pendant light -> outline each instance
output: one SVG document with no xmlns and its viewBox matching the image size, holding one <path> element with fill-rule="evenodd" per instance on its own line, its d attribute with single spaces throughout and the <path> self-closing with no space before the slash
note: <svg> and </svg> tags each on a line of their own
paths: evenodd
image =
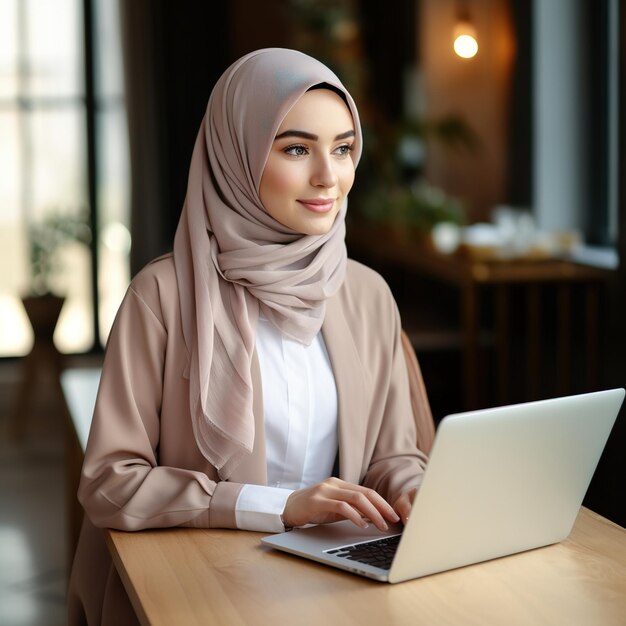
<svg viewBox="0 0 626 626">
<path fill-rule="evenodd" d="M 457 17 L 454 29 L 454 41 L 453 45 L 455 53 L 460 57 L 466 59 L 471 59 L 478 53 L 478 43 L 476 30 L 472 22 L 467 5 L 467 3 L 459 3 L 457 10 Z"/>
</svg>

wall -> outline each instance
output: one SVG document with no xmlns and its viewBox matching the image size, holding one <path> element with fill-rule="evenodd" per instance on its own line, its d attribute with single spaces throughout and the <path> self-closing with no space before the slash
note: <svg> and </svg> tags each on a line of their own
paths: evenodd
<svg viewBox="0 0 626 626">
<path fill-rule="evenodd" d="M 418 56 L 421 60 L 423 80 L 425 116 L 434 117 L 452 113 L 461 116 L 476 134 L 481 144 L 476 153 L 452 152 L 440 144 L 429 145 L 426 173 L 432 183 L 440 186 L 449 193 L 465 200 L 470 222 L 487 220 L 494 205 L 508 201 L 508 192 L 510 171 L 508 153 L 511 82 L 515 52 L 510 8 L 507 0 L 476 0 L 468 4 L 478 37 L 479 51 L 473 59 L 465 60 L 457 57 L 452 48 L 452 37 L 458 3 L 453 0 L 422 0 L 419 18 Z"/>
</svg>

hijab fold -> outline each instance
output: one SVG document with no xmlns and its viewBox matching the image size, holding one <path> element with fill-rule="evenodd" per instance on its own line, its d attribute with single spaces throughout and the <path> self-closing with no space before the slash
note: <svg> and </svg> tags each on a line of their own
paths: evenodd
<svg viewBox="0 0 626 626">
<path fill-rule="evenodd" d="M 334 73 L 314 58 L 293 50 L 270 48 L 249 53 L 231 65 L 217 82 L 211 94 L 192 154 L 186 198 L 174 240 L 174 260 L 179 294 L 183 332 L 189 360 L 185 375 L 189 377 L 190 401 L 193 430 L 200 452 L 217 468 L 221 479 L 227 479 L 243 456 L 251 452 L 255 441 L 251 369 L 259 312 L 288 337 L 308 345 L 321 329 L 328 299 L 340 289 L 346 273 L 345 222 L 346 201 L 329 232 L 320 236 L 301 235 L 278 222 L 264 210 L 258 193 L 262 174 L 276 132 L 289 110 L 308 89 L 323 82 L 340 90 L 345 96 L 354 121 L 356 136 L 352 156 L 356 167 L 361 151 L 361 134 L 358 113 L 353 100 Z"/>
</svg>

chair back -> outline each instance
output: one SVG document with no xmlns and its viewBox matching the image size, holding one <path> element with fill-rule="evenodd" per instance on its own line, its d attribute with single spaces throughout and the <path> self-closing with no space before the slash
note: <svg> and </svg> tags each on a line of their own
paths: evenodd
<svg viewBox="0 0 626 626">
<path fill-rule="evenodd" d="M 417 435 L 417 447 L 426 454 L 429 454 L 434 440 L 435 432 L 435 428 L 431 410 L 420 367 L 410 339 L 403 329 L 401 332 L 401 342 L 406 361 L 408 374 L 412 409 L 416 425 Z"/>
</svg>

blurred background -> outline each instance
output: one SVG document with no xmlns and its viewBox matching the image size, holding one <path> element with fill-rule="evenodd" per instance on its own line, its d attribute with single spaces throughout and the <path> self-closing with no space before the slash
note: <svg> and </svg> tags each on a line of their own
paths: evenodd
<svg viewBox="0 0 626 626">
<path fill-rule="evenodd" d="M 0 0 L 0 624 L 62 624 L 67 564 L 66 485 L 68 417 L 58 383 L 61 370 L 99 366 L 111 324 L 131 277 L 149 260 L 170 250 L 185 194 L 191 151 L 213 85 L 226 66 L 246 52 L 263 47 L 291 47 L 311 54 L 331 66 L 352 92 L 362 116 L 366 147 L 349 204 L 347 242 L 349 255 L 377 269 L 389 281 L 419 360 L 436 421 L 454 411 L 622 386 L 626 384 L 626 271 L 625 118 L 626 16 L 619 0 L 289 0 L 203 2 L 199 0 Z M 626 527 L 626 506 L 621 479 L 625 474 L 626 417 L 616 423 L 584 504 Z"/>
</svg>

